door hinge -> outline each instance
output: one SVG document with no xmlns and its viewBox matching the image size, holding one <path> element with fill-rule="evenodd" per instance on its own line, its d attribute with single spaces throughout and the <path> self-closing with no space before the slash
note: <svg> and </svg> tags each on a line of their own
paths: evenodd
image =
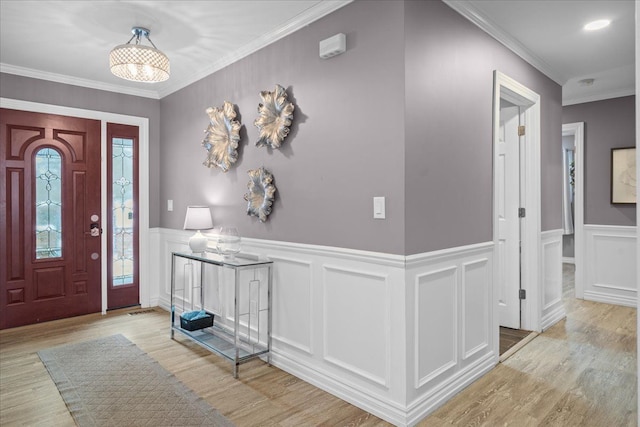
<svg viewBox="0 0 640 427">
<path fill-rule="evenodd" d="M 524 218 L 526 216 L 526 212 L 525 208 L 522 207 L 518 209 L 518 217 L 520 218 Z"/>
<path fill-rule="evenodd" d="M 526 290 L 524 289 L 520 289 L 519 292 L 519 299 L 522 300 L 526 299 Z"/>
<path fill-rule="evenodd" d="M 519 127 L 518 125 L 518 136 L 524 136 L 525 134 L 525 127 L 524 125 L 520 125 Z"/>
</svg>

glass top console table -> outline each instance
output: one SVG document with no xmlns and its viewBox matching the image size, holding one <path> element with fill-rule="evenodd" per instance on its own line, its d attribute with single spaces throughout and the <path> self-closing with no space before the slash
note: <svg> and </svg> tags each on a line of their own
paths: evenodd
<svg viewBox="0 0 640 427">
<path fill-rule="evenodd" d="M 222 356 L 233 363 L 233 376 L 237 379 L 239 365 L 257 357 L 265 356 L 270 364 L 271 336 L 271 306 L 273 261 L 261 259 L 252 259 L 236 256 L 233 260 L 211 252 L 196 253 L 184 252 L 173 252 L 171 266 L 171 326 L 170 335 L 173 340 L 175 332 L 179 332 L 205 348 Z M 205 316 L 195 320 L 187 319 L 195 311 Z"/>
</svg>

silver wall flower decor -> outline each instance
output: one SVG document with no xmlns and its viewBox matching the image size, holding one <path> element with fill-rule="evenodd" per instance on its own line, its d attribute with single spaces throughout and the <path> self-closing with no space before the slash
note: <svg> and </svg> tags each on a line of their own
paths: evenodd
<svg viewBox="0 0 640 427">
<path fill-rule="evenodd" d="M 276 186 L 273 183 L 273 175 L 263 167 L 247 171 L 250 178 L 248 185 L 249 192 L 244 195 L 244 199 L 248 202 L 247 207 L 247 215 L 258 217 L 261 222 L 266 222 L 268 216 L 272 210 L 272 205 L 275 199 Z"/>
<path fill-rule="evenodd" d="M 225 172 L 229 171 L 230 166 L 237 161 L 238 157 L 237 149 L 240 138 L 239 132 L 242 125 L 239 121 L 235 120 L 237 114 L 232 103 L 225 101 L 222 108 L 212 107 L 207 108 L 206 111 L 210 118 L 210 123 L 205 132 L 206 136 L 202 142 L 202 146 L 206 148 L 208 152 L 207 159 L 202 163 L 208 167 L 219 167 Z"/>
<path fill-rule="evenodd" d="M 291 124 L 293 117 L 294 106 L 291 102 L 287 101 L 287 94 L 284 88 L 277 84 L 274 92 L 264 91 L 260 93 L 262 100 L 258 107 L 259 117 L 255 120 L 254 124 L 259 130 L 259 139 L 256 143 L 256 147 L 268 146 L 274 149 L 278 149 L 281 145 L 284 139 L 289 133 Z"/>
</svg>

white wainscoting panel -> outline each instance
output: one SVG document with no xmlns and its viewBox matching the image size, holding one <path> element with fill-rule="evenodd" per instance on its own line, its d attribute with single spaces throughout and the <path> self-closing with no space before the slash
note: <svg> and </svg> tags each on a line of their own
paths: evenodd
<svg viewBox="0 0 640 427">
<path fill-rule="evenodd" d="M 374 383 L 385 387 L 389 386 L 390 350 L 390 302 L 387 276 L 329 265 L 324 265 L 323 286 L 323 308 L 324 360 Z"/>
<path fill-rule="evenodd" d="M 272 304 L 273 308 L 272 323 L 272 339 L 284 345 L 292 347 L 309 355 L 313 354 L 312 335 L 312 324 L 314 309 L 312 288 L 313 282 L 312 263 L 306 260 L 273 255 L 269 257 L 274 261 L 273 288 Z M 298 319 L 293 323 L 291 319 Z"/>
<path fill-rule="evenodd" d="M 490 283 L 491 277 L 488 258 L 482 258 L 462 264 L 462 298 L 464 310 L 462 312 L 462 359 L 467 360 L 476 355 L 487 351 L 490 341 L 490 314 L 491 310 L 490 291 Z"/>
<path fill-rule="evenodd" d="M 637 303 L 637 269 L 636 262 L 637 240 L 636 227 L 593 225 L 585 225 L 585 275 L 584 298 L 588 300 L 613 304 L 635 307 Z"/>
<path fill-rule="evenodd" d="M 272 305 L 272 364 L 398 426 L 413 425 L 498 363 L 496 297 L 493 287 L 493 242 L 406 257 L 389 254 L 243 238 L 242 250 L 245 255 L 267 256 L 274 261 Z M 171 251 L 187 251 L 190 231 L 159 229 L 154 231 L 157 235 L 157 299 L 160 306 L 170 309 Z M 211 277 L 210 290 L 224 302 L 229 298 L 225 283 L 228 278 L 223 271 L 212 275 L 207 269 L 206 276 Z M 192 280 L 181 263 L 177 271 L 177 280 Z M 206 304 L 215 308 L 216 303 L 207 299 Z M 231 314 L 224 311 L 222 321 Z M 194 296 L 185 296 L 188 303 Z M 200 279 L 196 270 L 194 279 Z"/>
<path fill-rule="evenodd" d="M 541 327 L 543 331 L 547 329 L 554 324 L 566 317 L 566 313 L 562 298 L 562 229 L 543 232 L 541 236 L 541 262 L 539 275 L 542 279 L 542 306 Z"/>
<path fill-rule="evenodd" d="M 442 375 L 450 375 L 450 370 L 456 367 L 458 358 L 457 354 L 458 306 L 457 285 L 458 267 L 454 265 L 416 276 L 415 297 L 415 349 L 414 362 L 416 375 L 414 381 L 415 388 L 419 388 Z"/>
<path fill-rule="evenodd" d="M 243 239 L 243 252 L 268 256 L 276 263 L 274 278 L 274 312 L 272 364 L 396 425 L 406 425 L 406 409 L 404 400 L 406 385 L 406 342 L 404 316 L 404 256 L 253 239 Z M 288 307 L 288 313 L 275 312 Z"/>
<path fill-rule="evenodd" d="M 411 360 L 407 367 L 407 376 L 413 379 L 407 395 L 407 413 L 409 426 L 419 421 L 469 384 L 495 366 L 498 360 L 497 292 L 493 285 L 493 242 L 489 242 L 407 257 L 407 286 L 413 286 L 414 302 L 407 305 L 408 335 L 413 338 L 407 343 Z"/>
</svg>

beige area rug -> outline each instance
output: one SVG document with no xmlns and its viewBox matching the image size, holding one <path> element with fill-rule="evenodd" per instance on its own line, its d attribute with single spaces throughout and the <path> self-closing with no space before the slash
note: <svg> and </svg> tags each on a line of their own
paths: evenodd
<svg viewBox="0 0 640 427">
<path fill-rule="evenodd" d="M 61 346 L 40 351 L 38 355 L 48 370 L 75 421 L 80 427 L 89 426 L 234 426 L 231 422 L 184 385 L 134 344 L 121 335 L 116 335 L 91 341 Z"/>
</svg>

